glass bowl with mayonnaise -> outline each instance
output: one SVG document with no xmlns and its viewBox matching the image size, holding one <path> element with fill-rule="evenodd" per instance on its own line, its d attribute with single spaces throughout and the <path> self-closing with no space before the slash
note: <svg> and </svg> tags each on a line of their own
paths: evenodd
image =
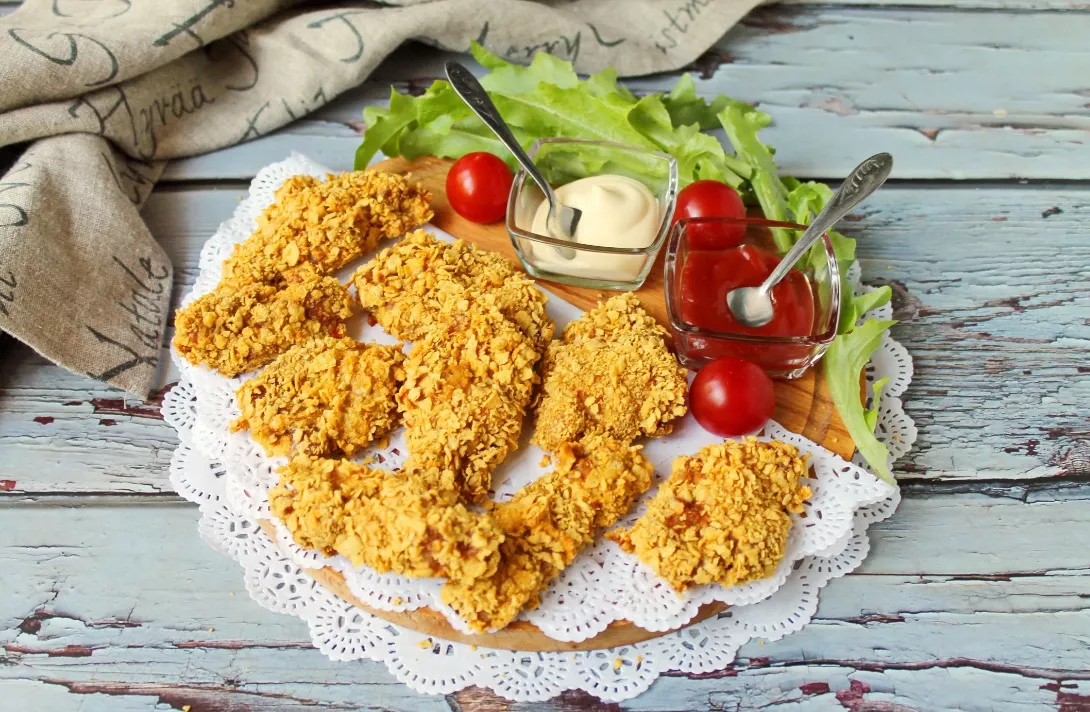
<svg viewBox="0 0 1090 712">
<path fill-rule="evenodd" d="M 521 168 L 515 176 L 507 207 L 506 226 L 515 250 L 527 273 L 535 278 L 598 289 L 635 290 L 644 283 L 669 232 L 678 188 L 677 162 L 669 154 L 617 143 L 561 138 L 537 139 L 528 154 L 549 182 L 561 204 L 578 209 L 582 213 L 575 230 L 574 241 L 551 237 L 545 227 L 549 204 L 532 178 Z"/>
</svg>

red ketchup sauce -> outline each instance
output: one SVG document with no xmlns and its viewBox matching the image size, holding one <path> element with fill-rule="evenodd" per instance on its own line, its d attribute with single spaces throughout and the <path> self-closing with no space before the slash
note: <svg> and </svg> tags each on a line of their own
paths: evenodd
<svg viewBox="0 0 1090 712">
<path fill-rule="evenodd" d="M 726 293 L 738 287 L 759 286 L 781 260 L 779 256 L 756 246 L 747 244 L 735 248 L 713 251 L 689 250 L 680 271 L 677 291 L 682 320 L 706 331 L 769 337 L 811 336 L 815 327 L 815 307 L 813 290 L 807 276 L 794 268 L 771 290 L 774 312 L 773 320 L 760 328 L 741 325 L 732 315 L 726 303 Z M 768 370 L 791 370 L 789 362 L 796 358 L 804 357 L 808 350 L 808 346 L 788 344 L 773 345 L 707 338 L 693 340 L 688 353 L 695 358 L 741 357 L 754 361 Z"/>
</svg>

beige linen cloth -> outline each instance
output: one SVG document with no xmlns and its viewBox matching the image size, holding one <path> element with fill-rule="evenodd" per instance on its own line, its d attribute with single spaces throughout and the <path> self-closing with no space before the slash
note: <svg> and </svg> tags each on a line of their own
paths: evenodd
<svg viewBox="0 0 1090 712">
<path fill-rule="evenodd" d="M 693 61 L 749 10 L 758 0 L 412 0 L 324 5 L 267 0 L 31 0 L 0 20 L 0 146 L 10 146 L 0 171 L 0 327 L 66 369 L 104 381 L 142 398 L 148 395 L 166 338 L 173 273 L 169 259 L 138 215 L 167 159 L 194 155 L 260 137 L 311 112 L 340 93 L 362 82 L 388 53 L 411 38 L 449 50 L 465 51 L 474 38 L 497 54 L 524 63 L 539 49 L 573 61 L 580 72 L 592 72 L 613 64 L 623 76 L 679 68 Z"/>
</svg>

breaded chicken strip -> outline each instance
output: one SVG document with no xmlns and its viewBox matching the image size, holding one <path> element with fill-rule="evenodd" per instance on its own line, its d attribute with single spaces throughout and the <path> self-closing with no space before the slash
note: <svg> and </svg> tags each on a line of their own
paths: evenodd
<svg viewBox="0 0 1090 712">
<path fill-rule="evenodd" d="M 665 330 L 642 308 L 634 294 L 626 293 L 603 302 L 566 328 L 561 339 L 550 343 L 543 358 L 542 385 L 536 410 L 536 426 L 532 442 L 547 451 L 553 451 L 563 442 L 605 436 L 629 443 L 642 436 L 660 436 L 672 431 L 672 421 L 686 414 L 687 373 L 665 346 Z"/>
<path fill-rule="evenodd" d="M 652 568 L 679 592 L 698 585 L 714 583 L 729 587 L 770 576 L 784 555 L 792 514 L 800 512 L 812 492 L 799 481 L 808 476 L 807 459 L 794 446 L 780 442 L 763 443 L 751 437 L 741 442 L 731 441 L 705 447 L 696 455 L 676 458 L 671 476 L 659 489 L 646 512 L 631 528 L 611 531 L 606 535 Z"/>
<path fill-rule="evenodd" d="M 553 336 L 554 327 L 545 310 L 547 298 L 524 273 L 499 254 L 477 249 L 459 240 L 452 243 L 441 242 L 422 229 L 408 234 L 401 242 L 383 251 L 354 274 L 353 279 L 361 303 L 389 333 L 400 339 L 412 341 L 422 338 L 436 322 L 443 305 L 458 299 L 471 301 L 486 309 L 494 306 L 529 338 L 540 353 Z"/>
<path fill-rule="evenodd" d="M 233 377 L 265 365 L 295 344 L 323 335 L 342 337 L 345 333 L 345 320 L 352 314 L 352 299 L 344 286 L 333 277 L 322 277 L 309 270 L 292 276 L 299 281 L 280 287 L 263 284 L 248 285 L 237 289 L 223 284 L 176 313 L 173 346 L 193 365 L 204 364 L 226 376 Z"/>
<path fill-rule="evenodd" d="M 442 599 L 479 631 L 502 628 L 514 620 L 522 610 L 536 607 L 547 584 L 572 562 L 580 551 L 592 542 L 597 529 L 614 525 L 631 507 L 639 496 L 651 486 L 653 467 L 638 449 L 613 440 L 604 439 L 584 445 L 566 443 L 558 448 L 556 469 L 519 491 L 512 500 L 496 506 L 491 513 L 506 537 L 500 548 L 500 563 L 494 574 L 469 581 L 453 578 L 442 588 Z"/>
<path fill-rule="evenodd" d="M 248 239 L 234 247 L 233 254 L 224 262 L 223 281 L 234 286 L 256 283 L 276 284 L 305 264 L 310 264 L 323 275 L 341 267 L 373 249 L 381 239 L 394 237 L 428 222 L 433 215 L 429 205 L 431 195 L 418 184 L 411 183 L 403 176 L 375 171 L 357 171 L 327 176 L 324 182 L 307 175 L 292 176 L 275 192 L 275 201 L 258 218 L 256 231 Z"/>
<path fill-rule="evenodd" d="M 347 460 L 315 459 L 299 455 L 280 471 L 280 480 L 269 496 L 272 513 L 287 526 L 299 546 L 332 555 L 341 554 L 357 566 L 366 565 L 380 573 L 391 572 L 412 577 L 442 577 L 468 581 L 493 574 L 499 559 L 498 548 L 504 536 L 491 517 L 468 511 L 451 492 L 439 492 L 418 476 L 371 469 Z"/>
<path fill-rule="evenodd" d="M 269 455 L 286 455 L 297 452 L 313 456 L 341 455 L 350 457 L 377 439 L 384 437 L 398 422 L 395 394 L 405 375 L 403 367 L 404 355 L 399 347 L 360 343 L 351 338 L 322 337 L 292 347 L 238 390 L 235 396 L 243 415 L 229 425 L 232 432 L 247 428 Z"/>
<path fill-rule="evenodd" d="M 538 356 L 531 342 L 497 310 L 462 309 L 462 303 L 446 304 L 426 336 L 415 342 L 405 366 L 406 378 L 397 399 L 404 416 L 409 457 L 405 468 L 423 474 L 436 488 L 456 490 L 467 502 L 482 502 L 488 498 L 492 471 L 518 444 L 526 408 L 536 381 L 533 368 Z"/>
</svg>

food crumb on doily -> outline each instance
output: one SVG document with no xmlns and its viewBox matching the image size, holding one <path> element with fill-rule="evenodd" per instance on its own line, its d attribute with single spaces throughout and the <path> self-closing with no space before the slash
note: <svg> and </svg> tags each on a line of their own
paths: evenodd
<svg viewBox="0 0 1090 712">
<path fill-rule="evenodd" d="M 472 644 L 470 645 L 470 649 L 473 653 L 474 652 L 477 650 L 478 646 L 474 644 Z"/>
<path fill-rule="evenodd" d="M 417 643 L 417 647 L 421 649 L 426 649 L 432 647 L 432 643 L 431 639 L 425 639 L 427 640 L 422 640 Z"/>
<path fill-rule="evenodd" d="M 403 599 L 399 596 L 392 599 L 392 603 L 394 606 L 398 606 L 402 605 L 403 601 Z"/>
<path fill-rule="evenodd" d="M 638 655 L 636 658 L 636 662 L 637 666 L 641 664 L 642 664 L 643 660 L 644 660 L 643 656 Z"/>
<path fill-rule="evenodd" d="M 613 667 L 615 671 L 619 671 L 623 664 L 623 660 L 620 658 L 616 658 L 613 662 Z"/>
</svg>

